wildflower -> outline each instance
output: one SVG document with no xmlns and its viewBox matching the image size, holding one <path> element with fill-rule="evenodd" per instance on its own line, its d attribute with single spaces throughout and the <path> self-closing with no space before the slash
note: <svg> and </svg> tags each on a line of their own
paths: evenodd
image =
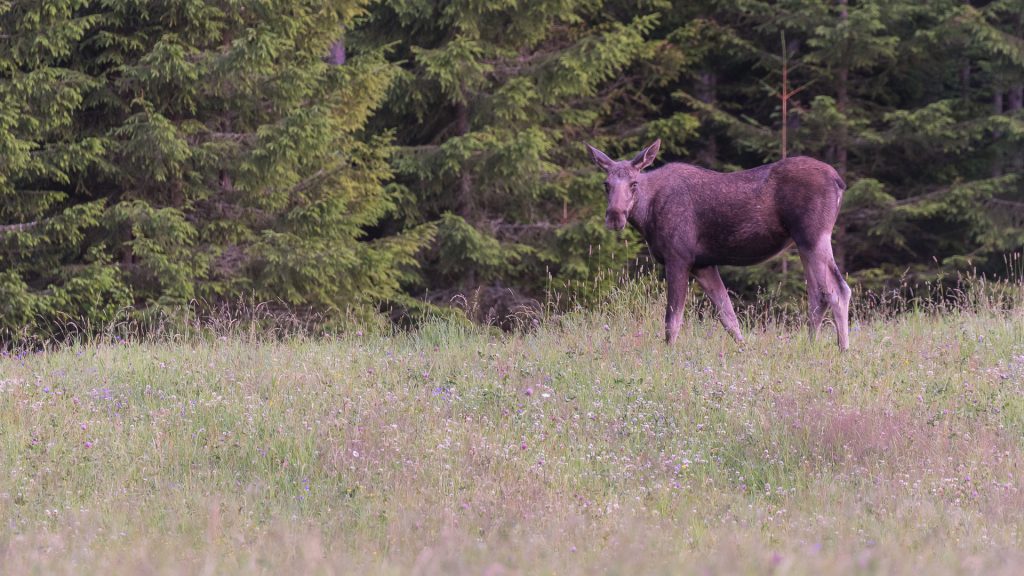
<svg viewBox="0 0 1024 576">
<path fill-rule="evenodd" d="M 94 444 L 90 441 L 85 441 L 84 443 L 84 447 L 87 448 L 87 449 L 92 447 L 93 445 Z"/>
</svg>

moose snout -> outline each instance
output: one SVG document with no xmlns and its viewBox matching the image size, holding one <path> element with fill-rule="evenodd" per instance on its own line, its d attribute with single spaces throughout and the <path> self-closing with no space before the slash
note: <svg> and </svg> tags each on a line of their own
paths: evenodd
<svg viewBox="0 0 1024 576">
<path fill-rule="evenodd" d="M 606 210 L 606 228 L 613 230 L 622 230 L 626 224 L 626 217 L 624 213 L 620 211 L 610 210 Z"/>
</svg>

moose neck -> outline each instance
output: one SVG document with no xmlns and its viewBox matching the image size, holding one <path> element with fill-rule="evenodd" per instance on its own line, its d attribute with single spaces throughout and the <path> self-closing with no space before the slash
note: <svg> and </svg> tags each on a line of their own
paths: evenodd
<svg viewBox="0 0 1024 576">
<path fill-rule="evenodd" d="M 638 180 L 638 190 L 635 201 L 628 215 L 628 221 L 639 231 L 644 234 L 650 218 L 650 205 L 653 192 L 649 187 L 653 184 L 646 173 L 640 173 Z"/>
</svg>

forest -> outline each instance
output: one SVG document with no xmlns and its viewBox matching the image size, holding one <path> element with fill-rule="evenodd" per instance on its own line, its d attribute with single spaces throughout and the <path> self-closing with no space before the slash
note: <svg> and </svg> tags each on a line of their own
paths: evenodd
<svg viewBox="0 0 1024 576">
<path fill-rule="evenodd" d="M 623 158 L 660 137 L 662 162 L 679 161 L 724 171 L 754 167 L 790 155 L 809 155 L 834 165 L 848 185 L 833 239 L 840 267 L 859 291 L 883 290 L 907 282 L 942 282 L 961 272 L 1005 276 L 1008 256 L 1024 248 L 1024 0 L 693 0 L 388 0 L 284 1 L 272 0 L 0 0 L 0 328 L 5 335 L 44 332 L 60 321 L 100 327 L 128 309 L 144 314 L 197 302 L 230 303 L 242 297 L 294 310 L 331 314 L 384 310 L 414 312 L 450 303 L 457 294 L 544 300 L 560 290 L 585 306 L 623 279 L 657 273 L 638 234 L 605 230 L 602 174 L 588 162 L 584 142 Z M 803 284 L 793 252 L 756 268 L 727 270 L 726 284 L 743 295 L 768 286 L 797 294 Z"/>
</svg>

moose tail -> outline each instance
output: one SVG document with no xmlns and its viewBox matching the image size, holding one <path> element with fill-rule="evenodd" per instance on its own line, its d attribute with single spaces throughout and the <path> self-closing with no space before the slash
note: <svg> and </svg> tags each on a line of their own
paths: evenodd
<svg viewBox="0 0 1024 576">
<path fill-rule="evenodd" d="M 838 192 L 837 197 L 837 206 L 841 206 L 843 194 L 847 187 L 845 182 L 841 176 L 837 172 L 833 172 L 833 181 L 835 185 Z"/>
</svg>

